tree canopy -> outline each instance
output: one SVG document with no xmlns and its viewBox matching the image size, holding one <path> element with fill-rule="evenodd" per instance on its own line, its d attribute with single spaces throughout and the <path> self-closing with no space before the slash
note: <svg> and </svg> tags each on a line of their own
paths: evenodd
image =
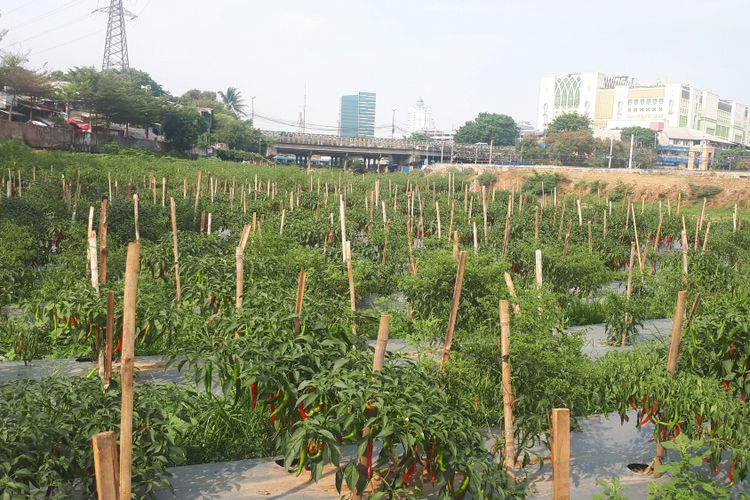
<svg viewBox="0 0 750 500">
<path fill-rule="evenodd" d="M 208 125 L 204 119 L 200 116 L 195 109 L 187 108 L 176 105 L 170 105 L 164 109 L 162 124 L 162 128 L 166 138 L 171 144 L 174 149 L 178 151 L 185 151 L 197 143 L 199 136 L 207 131 Z"/>
<path fill-rule="evenodd" d="M 552 134 L 564 132 L 572 132 L 591 131 L 591 120 L 586 116 L 574 112 L 561 114 L 554 118 L 547 127 L 546 132 L 548 134 Z"/>
<path fill-rule="evenodd" d="M 472 144 L 480 142 L 488 143 L 493 142 L 497 146 L 510 146 L 515 144 L 518 137 L 519 131 L 518 127 L 512 117 L 502 114 L 487 113 L 483 112 L 478 115 L 476 119 L 465 123 L 456 133 L 454 137 L 455 143 Z"/>
<path fill-rule="evenodd" d="M 220 91 L 218 93 L 223 103 L 232 114 L 236 117 L 244 116 L 246 107 L 244 100 L 240 91 L 234 87 L 229 87 L 226 92 Z"/>
<path fill-rule="evenodd" d="M 623 128 L 621 134 L 621 140 L 629 144 L 632 135 L 634 138 L 634 145 L 641 147 L 653 147 L 656 142 L 657 132 L 648 128 L 636 126 Z"/>
</svg>

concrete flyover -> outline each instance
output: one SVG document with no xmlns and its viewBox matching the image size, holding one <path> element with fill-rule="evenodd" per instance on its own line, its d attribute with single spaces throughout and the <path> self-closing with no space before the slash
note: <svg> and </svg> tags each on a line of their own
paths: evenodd
<svg viewBox="0 0 750 500">
<path fill-rule="evenodd" d="M 516 153 L 514 148 L 491 147 L 485 144 L 473 145 L 419 142 L 399 139 L 360 137 L 342 137 L 330 135 L 267 131 L 263 131 L 264 138 L 269 144 L 266 154 L 271 157 L 280 154 L 294 154 L 300 164 L 306 164 L 312 155 L 331 156 L 333 165 L 339 165 L 343 158 L 350 156 L 362 157 L 369 166 L 374 165 L 382 159 L 387 159 L 389 163 L 396 163 L 400 165 L 411 164 L 429 159 L 429 163 L 438 162 L 489 162 L 490 158 L 494 162 L 516 161 Z"/>
</svg>

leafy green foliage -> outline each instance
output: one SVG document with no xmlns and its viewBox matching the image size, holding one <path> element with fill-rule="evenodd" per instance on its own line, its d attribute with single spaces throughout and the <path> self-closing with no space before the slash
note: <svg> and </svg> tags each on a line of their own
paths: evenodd
<svg viewBox="0 0 750 500">
<path fill-rule="evenodd" d="M 519 130 L 514 120 L 508 115 L 489 113 L 484 112 L 479 114 L 473 121 L 467 122 L 457 130 L 454 139 L 457 143 L 468 144 L 472 144 L 481 142 L 489 144 L 491 141 L 496 146 L 513 146 L 517 141 Z"/>
<path fill-rule="evenodd" d="M 546 133 L 549 135 L 552 134 L 576 132 L 585 132 L 589 134 L 591 133 L 591 120 L 586 116 L 574 113 L 564 113 L 557 116 L 547 125 Z"/>
</svg>

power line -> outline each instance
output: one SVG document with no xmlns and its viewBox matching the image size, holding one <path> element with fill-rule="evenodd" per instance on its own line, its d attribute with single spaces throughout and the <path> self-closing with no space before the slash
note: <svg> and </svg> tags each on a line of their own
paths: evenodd
<svg viewBox="0 0 750 500">
<path fill-rule="evenodd" d="M 21 9 L 28 7 L 28 5 L 23 3 L 14 8 L 9 10 L 0 12 L 1 13 L 6 15 Z M 34 0 L 29 0 L 28 4 L 29 3 L 30 3 Z"/>
<path fill-rule="evenodd" d="M 94 32 L 89 33 L 73 39 L 66 42 L 60 43 L 48 48 L 32 52 L 36 55 L 37 54 L 43 53 L 62 47 L 66 46 L 79 41 L 93 36 L 98 35 L 107 30 L 101 29 Z"/>
<path fill-rule="evenodd" d="M 80 2 L 84 0 L 73 0 L 69 2 L 44 13 L 38 16 L 34 17 L 8 29 L 9 33 L 16 29 L 45 18 L 62 10 L 74 4 L 75 4 Z"/>
<path fill-rule="evenodd" d="M 90 14 L 87 14 L 83 16 L 54 27 L 44 31 L 32 36 L 22 39 L 4 46 L 0 48 L 0 50 L 4 50 L 14 46 L 19 45 L 27 41 L 35 39 L 52 32 L 68 28 L 72 25 L 78 23 L 83 20 L 89 18 Z"/>
</svg>

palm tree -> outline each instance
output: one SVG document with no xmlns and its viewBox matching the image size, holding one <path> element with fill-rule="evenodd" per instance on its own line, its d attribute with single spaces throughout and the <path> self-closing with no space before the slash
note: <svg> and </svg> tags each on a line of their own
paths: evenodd
<svg viewBox="0 0 750 500">
<path fill-rule="evenodd" d="M 245 110 L 246 106 L 244 103 L 241 92 L 234 87 L 229 87 L 226 92 L 219 91 L 218 93 L 226 107 L 237 117 L 246 115 Z"/>
</svg>

